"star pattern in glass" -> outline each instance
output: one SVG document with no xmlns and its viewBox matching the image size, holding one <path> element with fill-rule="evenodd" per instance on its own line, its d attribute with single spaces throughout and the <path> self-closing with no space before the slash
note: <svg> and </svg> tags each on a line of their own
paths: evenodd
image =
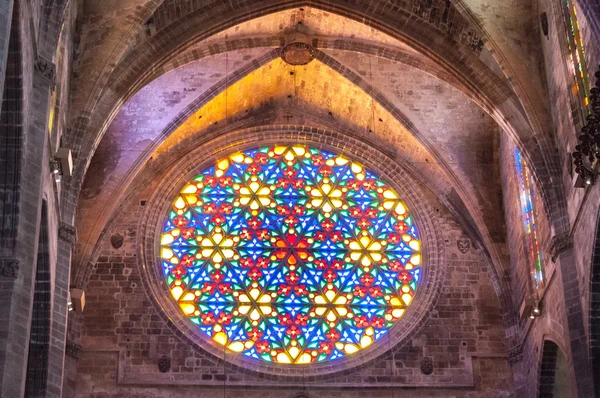
<svg viewBox="0 0 600 398">
<path fill-rule="evenodd" d="M 412 301 L 421 277 L 421 242 L 412 218 L 396 192 L 363 166 L 343 156 L 300 145 L 266 147 L 234 154 L 222 159 L 184 186 L 173 202 L 164 225 L 160 246 L 160 253 L 163 275 L 173 298 L 187 317 L 207 336 L 228 350 L 259 360 L 283 364 L 305 364 L 334 360 L 352 354 L 377 342 L 399 321 Z"/>
</svg>

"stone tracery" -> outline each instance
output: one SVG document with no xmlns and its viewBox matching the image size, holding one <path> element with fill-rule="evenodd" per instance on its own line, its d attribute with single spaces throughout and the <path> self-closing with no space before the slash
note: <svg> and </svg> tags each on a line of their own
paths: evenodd
<svg viewBox="0 0 600 398">
<path fill-rule="evenodd" d="M 161 243 L 162 269 L 171 292 L 184 314 L 208 336 L 231 351 L 268 362 L 303 364 L 337 359 L 365 348 L 382 338 L 390 327 L 397 323 L 411 303 L 421 276 L 421 245 L 416 227 L 405 205 L 394 191 L 363 166 L 345 157 L 299 145 L 266 147 L 227 156 L 186 185 L 175 199 L 164 227 Z"/>
</svg>

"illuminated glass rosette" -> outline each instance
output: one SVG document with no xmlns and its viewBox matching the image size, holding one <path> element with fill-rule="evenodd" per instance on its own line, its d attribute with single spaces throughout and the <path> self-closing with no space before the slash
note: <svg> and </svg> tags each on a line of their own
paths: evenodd
<svg viewBox="0 0 600 398">
<path fill-rule="evenodd" d="M 283 364 L 307 364 L 339 359 L 377 343 L 402 317 L 413 299 L 421 277 L 421 244 L 417 230 L 405 204 L 393 189 L 360 164 L 340 155 L 299 145 L 265 147 L 231 155 L 220 160 L 184 186 L 174 200 L 168 212 L 160 242 L 160 253 L 163 275 L 173 298 L 187 317 L 208 337 L 229 350 L 254 359 Z"/>
</svg>

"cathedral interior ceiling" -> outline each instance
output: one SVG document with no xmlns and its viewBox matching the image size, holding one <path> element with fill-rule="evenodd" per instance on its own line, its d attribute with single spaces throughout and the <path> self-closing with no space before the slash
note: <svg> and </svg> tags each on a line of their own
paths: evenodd
<svg viewBox="0 0 600 398">
<path fill-rule="evenodd" d="M 6 160 L 18 159 L 5 173 L 8 225 L 3 265 L 9 322 L 0 334 L 0 361 L 17 365 L 4 368 L 0 391 L 15 397 L 39 388 L 39 394 L 167 396 L 230 394 L 258 396 L 267 392 L 298 398 L 322 394 L 376 395 L 413 390 L 417 396 L 539 395 L 546 391 L 576 389 L 580 397 L 593 395 L 594 348 L 598 233 L 597 194 L 578 161 L 590 141 L 577 133 L 594 112 L 593 66 L 598 64 L 599 13 L 589 0 L 264 0 L 235 2 L 218 0 L 7 0 L 0 17 L 6 17 L 5 61 L 3 126 L 8 128 Z"/>
<path fill-rule="evenodd" d="M 418 176 L 448 204 L 452 204 L 448 197 L 457 192 L 468 213 L 462 215 L 472 223 L 499 268 L 505 262 L 495 246 L 504 241 L 499 179 L 496 173 L 498 158 L 495 152 L 498 136 L 505 124 L 499 122 L 498 110 L 508 102 L 513 109 L 523 109 L 498 66 L 482 70 L 489 88 L 484 93 L 459 75 L 443 67 L 433 58 L 376 29 L 341 16 L 309 7 L 303 7 L 265 15 L 224 30 L 206 39 L 189 44 L 146 74 L 136 92 L 125 101 L 108 127 L 91 162 L 80 197 L 77 218 L 81 238 L 76 253 L 76 264 L 88 264 L 98 237 L 109 222 L 120 199 L 148 160 L 156 161 L 170 154 L 186 151 L 187 138 L 229 125 L 300 124 L 361 133 L 365 141 L 373 141 L 413 167 Z M 320 52 L 318 59 L 305 66 L 291 67 L 277 57 L 277 48 L 282 45 L 287 32 L 306 29 L 316 40 Z M 99 39 L 103 31 L 118 34 L 111 26 L 127 14 L 109 13 L 88 34 Z M 90 16 L 108 11 L 98 4 L 85 10 Z M 81 72 L 91 67 L 93 59 L 81 60 Z M 135 2 L 130 0 L 125 8 L 135 15 Z M 93 89 L 82 84 L 81 97 Z M 505 123 L 524 126 L 522 121 L 504 120 Z M 85 103 L 77 94 L 74 103 Z"/>
</svg>

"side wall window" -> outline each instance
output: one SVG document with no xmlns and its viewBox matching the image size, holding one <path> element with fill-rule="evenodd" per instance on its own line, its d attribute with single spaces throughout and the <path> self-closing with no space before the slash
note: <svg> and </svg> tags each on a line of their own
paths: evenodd
<svg viewBox="0 0 600 398">
<path fill-rule="evenodd" d="M 571 104 L 575 125 L 578 129 L 582 127 L 589 112 L 589 99 L 590 95 L 589 76 L 586 64 L 585 52 L 584 48 L 579 24 L 577 18 L 577 9 L 574 0 L 560 0 L 562 4 L 563 15 L 565 20 L 567 47 L 567 64 L 569 71 L 569 83 L 571 98 Z"/>
<path fill-rule="evenodd" d="M 59 133 L 58 128 L 60 124 L 58 118 L 62 104 L 65 99 L 63 95 L 63 91 L 65 88 L 63 81 L 64 77 L 65 62 L 67 58 L 65 53 L 66 49 L 66 38 L 65 29 L 66 25 L 64 23 L 61 27 L 54 59 L 56 67 L 56 84 L 52 89 L 49 108 L 47 127 L 52 149 L 56 146 L 59 139 L 58 135 Z"/>
<path fill-rule="evenodd" d="M 534 188 L 532 178 L 526 162 L 519 149 L 515 148 L 515 157 L 516 171 L 518 176 L 522 216 L 527 243 L 527 250 L 529 255 L 528 262 L 531 272 L 533 285 L 536 291 L 545 287 L 545 277 L 543 267 L 543 260 L 539 250 L 539 246 L 536 221 L 536 214 L 534 206 Z"/>
</svg>

